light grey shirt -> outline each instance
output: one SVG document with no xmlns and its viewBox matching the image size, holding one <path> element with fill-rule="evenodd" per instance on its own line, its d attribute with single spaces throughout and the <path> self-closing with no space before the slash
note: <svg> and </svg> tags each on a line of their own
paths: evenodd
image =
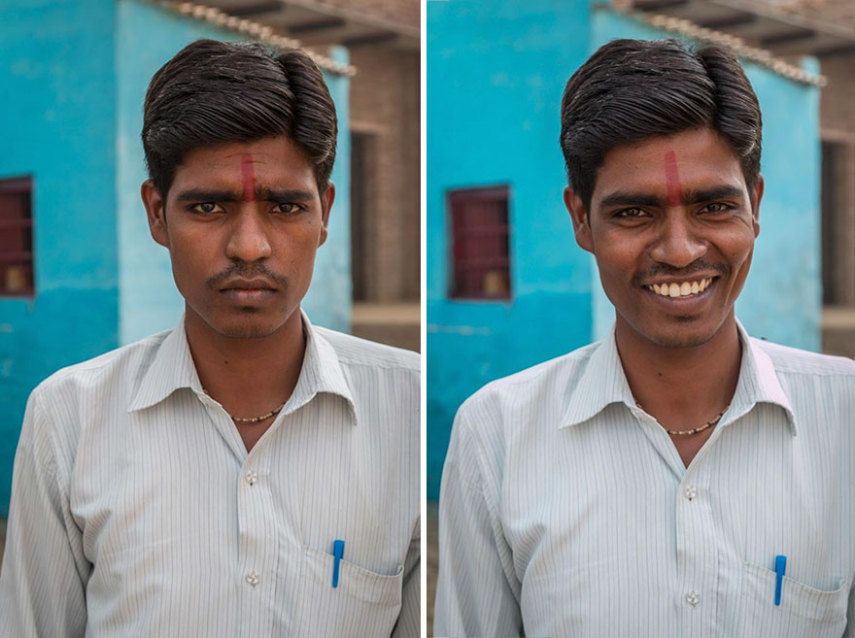
<svg viewBox="0 0 855 638">
<path fill-rule="evenodd" d="M 686 469 L 666 431 L 634 402 L 612 337 L 486 386 L 463 404 L 456 417 L 443 475 L 440 502 L 440 558 L 435 623 L 436 636 L 548 636 L 599 637 L 820 638 L 852 634 L 853 580 L 855 573 L 855 362 L 751 340 L 740 326 L 743 354 L 736 392 L 719 425 Z M 787 556 L 780 605 L 775 605 L 777 555 Z"/>
<path fill-rule="evenodd" d="M 312 326 L 303 318 L 308 337 L 303 366 L 295 390 L 280 414 L 249 454 L 227 412 L 203 391 L 192 360 L 182 323 L 176 328 L 56 373 L 35 389 L 29 400 L 15 463 L 7 543 L 0 578 L 0 635 L 21 638 L 181 636 L 220 638 L 282 636 L 417 636 L 419 632 L 420 566 L 419 449 L 419 356 Z M 345 541 L 336 588 L 332 587 L 334 540 Z"/>
</svg>

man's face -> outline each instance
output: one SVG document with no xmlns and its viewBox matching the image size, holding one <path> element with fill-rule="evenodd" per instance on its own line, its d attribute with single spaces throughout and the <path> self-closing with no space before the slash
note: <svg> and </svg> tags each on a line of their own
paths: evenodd
<svg viewBox="0 0 855 638">
<path fill-rule="evenodd" d="M 749 271 L 755 239 L 759 231 L 758 212 L 763 186 L 762 177 L 749 194 L 737 157 L 723 138 L 706 127 L 666 137 L 651 137 L 637 144 L 611 149 L 597 174 L 589 212 L 574 193 L 567 189 L 564 199 L 572 216 L 578 244 L 595 255 L 604 291 L 616 308 L 618 335 L 668 348 L 700 346 L 712 339 L 727 322 L 734 322 L 733 306 Z"/>
<path fill-rule="evenodd" d="M 316 250 L 326 240 L 328 215 L 335 194 L 332 184 L 320 195 L 311 164 L 291 140 L 283 136 L 247 143 L 232 143 L 189 151 L 177 169 L 165 203 L 150 181 L 141 187 L 153 238 L 169 249 L 175 282 L 186 302 L 187 321 L 206 325 L 220 335 L 237 338 L 254 338 L 270 336 L 290 319 L 300 317 L 295 313 L 310 284 Z"/>
</svg>

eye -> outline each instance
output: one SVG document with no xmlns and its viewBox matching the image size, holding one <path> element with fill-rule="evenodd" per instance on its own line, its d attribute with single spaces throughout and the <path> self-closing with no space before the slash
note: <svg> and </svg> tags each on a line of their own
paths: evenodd
<svg viewBox="0 0 855 638">
<path fill-rule="evenodd" d="M 713 202 L 706 205 L 702 208 L 700 212 L 705 213 L 719 214 L 730 211 L 734 208 L 732 205 L 722 202 Z"/>
<path fill-rule="evenodd" d="M 212 202 L 203 202 L 201 203 L 195 204 L 190 207 L 190 211 L 204 215 L 209 215 L 217 213 L 222 212 L 222 208 L 219 204 Z"/>
<path fill-rule="evenodd" d="M 613 213 L 613 217 L 620 219 L 635 219 L 643 217 L 648 214 L 641 208 L 637 207 L 630 207 L 632 208 L 627 208 L 616 211 Z"/>
<path fill-rule="evenodd" d="M 276 204 L 273 210 L 277 213 L 287 215 L 294 215 L 304 210 L 304 207 L 298 204 L 290 202 L 282 202 Z"/>
</svg>

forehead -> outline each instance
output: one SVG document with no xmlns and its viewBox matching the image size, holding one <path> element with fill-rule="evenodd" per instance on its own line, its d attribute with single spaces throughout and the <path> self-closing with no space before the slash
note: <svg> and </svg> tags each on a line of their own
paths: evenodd
<svg viewBox="0 0 855 638">
<path fill-rule="evenodd" d="M 233 142 L 211 147 L 193 149 L 187 152 L 176 169 L 173 184 L 200 184 L 238 185 L 245 179 L 249 166 L 255 180 L 278 182 L 280 185 L 305 186 L 315 183 L 313 167 L 299 146 L 286 136 L 278 136 L 250 142 Z"/>
<path fill-rule="evenodd" d="M 702 189 L 717 186 L 733 186 L 747 190 L 739 159 L 725 139 L 712 129 L 702 128 L 668 136 L 651 137 L 634 144 L 615 147 L 607 153 L 598 171 L 592 200 L 596 201 L 615 191 L 663 194 L 676 185 L 683 189 Z"/>
</svg>

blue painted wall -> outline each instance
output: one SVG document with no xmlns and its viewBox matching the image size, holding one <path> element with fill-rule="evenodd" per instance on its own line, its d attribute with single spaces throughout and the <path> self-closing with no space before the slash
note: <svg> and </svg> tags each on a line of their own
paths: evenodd
<svg viewBox="0 0 855 638">
<path fill-rule="evenodd" d="M 7 515 L 12 465 L 26 398 L 33 387 L 56 369 L 116 347 L 118 340 L 118 295 L 116 234 L 115 77 L 113 62 L 115 4 L 101 0 L 4 0 L 0 14 L 0 131 L 0 177 L 31 175 L 34 181 L 35 298 L 0 298 L 0 516 Z"/>
<path fill-rule="evenodd" d="M 484 383 L 569 351 L 604 335 L 614 321 L 614 310 L 602 292 L 593 258 L 576 246 L 561 194 L 566 181 L 558 140 L 560 98 L 568 76 L 600 45 L 617 37 L 658 38 L 667 34 L 596 4 L 535 0 L 524 3 L 429 2 L 427 6 L 427 245 L 428 421 L 427 480 L 428 496 L 436 499 L 453 416 L 462 401 Z M 736 310 L 752 334 L 811 350 L 819 348 L 819 153 L 817 89 L 791 82 L 765 69 L 747 65 L 764 111 L 764 172 L 767 184 L 761 215 L 761 233 L 750 278 Z M 508 302 L 468 302 L 448 299 L 448 222 L 444 199 L 448 189 L 510 184 L 511 280 L 512 299 Z"/>
<path fill-rule="evenodd" d="M 174 287 L 167 251 L 151 241 L 138 189 L 146 177 L 140 135 L 144 92 L 153 73 L 188 42 L 204 37 L 235 41 L 234 35 L 136 0 L 3 0 L 0 9 L 0 92 L 6 99 L 0 100 L 0 178 L 30 175 L 34 178 L 34 225 L 36 296 L 29 299 L 0 298 L 0 517 L 8 513 L 12 467 L 26 399 L 33 387 L 57 369 L 92 357 L 152 333 L 175 325 L 184 307 Z M 348 84 L 348 77 L 326 75 L 341 123 L 337 160 L 332 176 L 338 194 L 331 218 L 329 238 L 318 254 L 312 288 L 303 305 L 315 323 L 348 331 L 351 305 L 350 274 Z M 339 49 L 332 53 L 338 62 L 347 62 L 347 51 Z"/>
<path fill-rule="evenodd" d="M 426 265 L 428 428 L 427 468 L 429 496 L 435 498 L 453 416 L 460 403 L 484 383 L 587 343 L 591 333 L 591 264 L 575 246 L 569 218 L 561 200 L 565 179 L 562 156 L 558 145 L 560 100 L 566 78 L 586 59 L 590 18 L 587 2 L 558 3 L 553 0 L 500 0 L 493 2 L 428 2 L 427 7 L 427 184 Z M 447 219 L 444 198 L 449 189 L 509 184 L 509 206 L 512 300 L 503 302 L 471 302 L 448 299 Z"/>
<path fill-rule="evenodd" d="M 120 342 L 129 343 L 155 332 L 173 327 L 183 312 L 184 304 L 173 283 L 168 251 L 150 239 L 145 210 L 139 196 L 140 185 L 147 177 L 140 134 L 142 128 L 144 96 L 152 75 L 184 46 L 202 37 L 233 42 L 241 41 L 235 34 L 155 6 L 131 0 L 122 0 L 118 3 L 117 28 L 117 83 L 118 123 L 117 152 L 119 160 L 117 177 L 118 207 L 120 306 Z M 332 177 L 338 191 L 331 216 L 329 238 L 317 255 L 313 285 L 302 305 L 314 323 L 345 331 L 349 330 L 351 289 L 350 260 L 349 163 L 350 159 L 347 99 L 349 85 L 347 77 L 327 74 L 326 79 L 336 105 L 340 127 L 336 162 Z M 334 53 L 338 62 L 347 62 L 347 52 L 338 48 Z"/>
</svg>

